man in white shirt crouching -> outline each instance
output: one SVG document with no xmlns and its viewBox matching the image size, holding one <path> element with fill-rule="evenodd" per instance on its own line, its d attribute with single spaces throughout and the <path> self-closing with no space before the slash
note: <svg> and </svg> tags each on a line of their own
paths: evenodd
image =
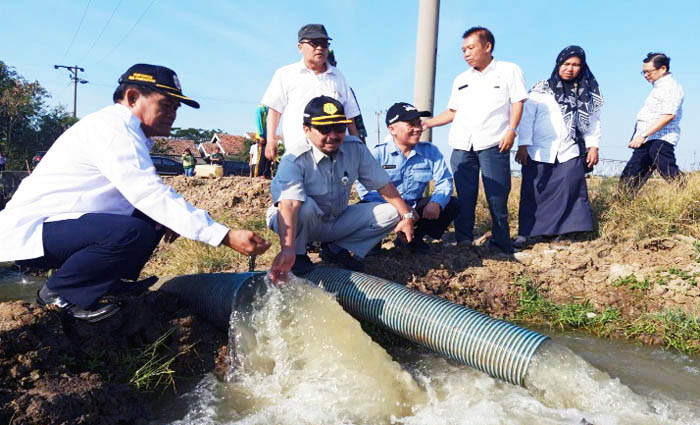
<svg viewBox="0 0 700 425">
<path fill-rule="evenodd" d="M 212 220 L 207 212 L 193 207 L 158 177 L 149 154 L 153 144 L 151 136 L 169 136 L 180 102 L 198 109 L 200 104 L 183 95 L 176 73 L 163 66 L 136 64 L 123 73 L 113 97 L 114 104 L 83 118 L 59 137 L 32 174 L 23 181 L 7 206 L 0 214 L 0 229 L 4 242 L 0 248 L 0 261 L 14 261 L 21 266 L 57 269 L 36 296 L 40 305 L 55 305 L 72 318 L 93 322 L 106 319 L 120 310 L 116 304 L 98 304 L 98 300 L 108 292 L 123 289 L 121 278 L 136 279 L 161 238 L 172 243 L 179 235 L 215 246 L 225 245 L 247 255 L 263 253 L 270 244 L 251 231 L 230 229 Z"/>
</svg>

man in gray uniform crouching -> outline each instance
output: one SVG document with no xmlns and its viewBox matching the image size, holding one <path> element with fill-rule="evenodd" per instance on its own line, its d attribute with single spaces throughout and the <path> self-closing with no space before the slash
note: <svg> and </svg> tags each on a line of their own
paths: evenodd
<svg viewBox="0 0 700 425">
<path fill-rule="evenodd" d="M 303 128 L 308 143 L 299 143 L 283 157 L 271 186 L 271 193 L 274 203 L 267 211 L 267 225 L 280 235 L 281 250 L 274 260 L 270 271 L 273 282 L 282 281 L 290 270 L 296 274 L 308 272 L 314 265 L 306 254 L 307 242 L 322 241 L 320 256 L 324 261 L 338 264 L 348 269 L 359 271 L 363 269 L 363 259 L 367 252 L 392 230 L 403 233 L 408 241 L 412 240 L 415 214 L 402 199 L 388 176 L 359 138 L 346 135 L 347 124 L 353 121 L 346 118 L 342 104 L 330 97 L 320 96 L 311 100 L 304 109 Z M 348 205 L 352 185 L 358 180 L 368 189 L 377 191 L 388 203 L 374 202 Z"/>
</svg>

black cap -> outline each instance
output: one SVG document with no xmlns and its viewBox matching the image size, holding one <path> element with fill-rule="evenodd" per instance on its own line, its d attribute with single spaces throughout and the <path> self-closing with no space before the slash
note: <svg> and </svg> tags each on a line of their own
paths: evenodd
<svg viewBox="0 0 700 425">
<path fill-rule="evenodd" d="M 386 124 L 387 126 L 398 121 L 410 121 L 418 117 L 430 117 L 432 114 L 428 111 L 419 111 L 411 104 L 403 102 L 399 102 L 392 105 L 388 110 L 386 116 Z"/>
<path fill-rule="evenodd" d="M 326 96 L 321 96 L 311 99 L 304 109 L 303 122 L 306 125 L 317 125 L 348 124 L 352 122 L 352 120 L 346 118 L 343 105 L 334 98 Z"/>
<path fill-rule="evenodd" d="M 144 64 L 137 64 L 130 67 L 119 79 L 119 84 L 134 84 L 152 88 L 166 95 L 176 98 L 186 105 L 199 109 L 199 103 L 190 98 L 183 95 L 179 79 L 174 71 L 166 67 L 156 65 Z"/>
<path fill-rule="evenodd" d="M 308 24 L 300 28 L 298 32 L 298 42 L 307 39 L 324 39 L 331 40 L 325 28 L 322 24 Z"/>
</svg>

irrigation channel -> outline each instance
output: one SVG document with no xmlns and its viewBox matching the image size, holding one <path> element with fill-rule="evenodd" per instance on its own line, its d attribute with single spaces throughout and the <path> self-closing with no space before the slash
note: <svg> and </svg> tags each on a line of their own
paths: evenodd
<svg viewBox="0 0 700 425">
<path fill-rule="evenodd" d="M 700 424 L 700 359 L 657 348 L 640 346 L 623 341 L 603 340 L 575 334 L 558 335 L 543 331 L 553 337 L 538 348 L 530 363 L 521 386 L 510 384 L 424 348 L 390 348 L 388 352 L 364 333 L 358 321 L 344 311 L 333 295 L 300 279 L 280 288 L 259 282 L 265 290 L 256 292 L 245 300 L 247 307 L 234 310 L 229 323 L 233 361 L 227 382 L 220 382 L 211 375 L 205 376 L 193 390 L 159 406 L 157 425 L 212 424 L 392 424 Z M 17 275 L 0 277 L 0 293 L 33 287 L 19 292 L 33 293 L 38 283 L 17 281 Z M 211 275 L 198 275 L 194 288 Z"/>
</svg>

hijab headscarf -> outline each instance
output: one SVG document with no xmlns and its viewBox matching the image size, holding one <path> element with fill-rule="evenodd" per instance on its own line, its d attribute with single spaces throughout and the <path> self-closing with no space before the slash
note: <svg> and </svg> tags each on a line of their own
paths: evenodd
<svg viewBox="0 0 700 425">
<path fill-rule="evenodd" d="M 571 138 L 575 140 L 581 139 L 581 135 L 588 131 L 590 116 L 601 108 L 604 103 L 598 84 L 585 59 L 585 51 L 579 46 L 572 45 L 563 49 L 558 55 L 554 69 L 549 79 L 541 81 L 532 89 L 536 91 L 551 92 L 559 105 Z M 564 62 L 574 56 L 581 59 L 581 70 L 575 79 L 567 81 L 562 79 L 559 74 L 559 69 Z"/>
</svg>

